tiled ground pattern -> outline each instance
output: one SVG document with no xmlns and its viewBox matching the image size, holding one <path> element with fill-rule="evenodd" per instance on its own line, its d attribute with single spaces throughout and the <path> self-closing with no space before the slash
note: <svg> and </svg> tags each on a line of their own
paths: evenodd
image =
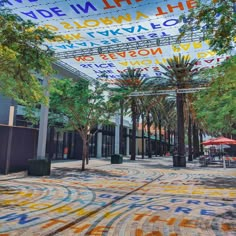
<svg viewBox="0 0 236 236">
<path fill-rule="evenodd" d="M 230 236 L 236 235 L 236 178 L 234 169 L 203 169 L 197 168 L 178 169 L 168 168 L 169 163 L 162 163 L 157 159 L 143 161 L 127 162 L 121 165 L 112 165 L 103 160 L 97 161 L 91 161 L 92 164 L 86 172 L 81 173 L 76 166 L 80 167 L 80 162 L 62 163 L 54 166 L 52 177 L 17 177 L 12 178 L 0 177 L 0 236 L 66 235 L 137 236 L 152 236 L 205 235 Z"/>
</svg>

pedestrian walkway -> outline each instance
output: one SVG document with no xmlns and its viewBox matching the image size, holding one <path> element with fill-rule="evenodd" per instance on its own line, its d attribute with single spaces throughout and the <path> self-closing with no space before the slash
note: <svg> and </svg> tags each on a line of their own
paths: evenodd
<svg viewBox="0 0 236 236">
<path fill-rule="evenodd" d="M 187 168 L 173 168 L 170 157 L 156 157 L 149 159 L 131 161 L 126 159 L 123 164 L 111 165 L 109 159 L 91 160 L 85 172 L 80 171 L 81 161 L 69 161 L 53 163 L 52 168 L 52 175 L 48 177 L 30 177 L 22 175 L 18 175 L 7 177 L 0 176 L 0 236 L 4 236 L 67 235 L 135 236 L 177 236 L 182 235 L 187 236 L 236 235 L 236 169 L 210 168 L 201 168 L 197 163 L 189 164 Z"/>
</svg>

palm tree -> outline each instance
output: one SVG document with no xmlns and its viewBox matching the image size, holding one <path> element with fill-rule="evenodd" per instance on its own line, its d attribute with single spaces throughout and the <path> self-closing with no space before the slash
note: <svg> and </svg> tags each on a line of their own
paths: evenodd
<svg viewBox="0 0 236 236">
<path fill-rule="evenodd" d="M 144 96 L 139 98 L 140 102 L 140 104 L 141 114 L 146 115 L 146 122 L 148 134 L 148 157 L 150 158 L 152 157 L 152 153 L 151 136 L 151 126 L 153 123 L 152 109 L 158 104 L 159 97 L 156 97 Z"/>
<path fill-rule="evenodd" d="M 170 132 L 175 130 L 176 120 L 176 107 L 175 102 L 165 95 L 163 97 L 163 95 L 159 97 L 158 98 L 156 105 L 153 107 L 152 106 L 151 112 L 155 126 L 156 127 L 158 127 L 159 131 L 159 141 L 160 139 L 159 148 L 159 154 L 162 155 L 162 152 L 163 148 L 161 142 L 161 137 L 162 139 L 161 133 L 162 127 L 165 127 L 165 131 L 167 128 L 168 132 L 168 151 L 170 151 L 170 140 L 171 136 Z"/>
<path fill-rule="evenodd" d="M 142 77 L 141 73 L 141 69 L 137 69 L 128 67 L 126 71 L 120 73 L 121 78 L 117 80 L 115 84 L 121 89 L 129 91 L 130 93 L 142 90 L 148 85 L 149 79 L 150 78 L 146 78 Z M 131 156 L 131 160 L 135 160 L 136 158 L 136 128 L 138 112 L 137 101 L 137 97 L 133 96 L 128 97 L 128 98 L 130 102 L 131 113 L 132 119 L 132 129 Z"/>
<path fill-rule="evenodd" d="M 164 78 L 166 78 L 166 86 L 172 88 L 180 89 L 184 88 L 188 88 L 194 80 L 192 79 L 197 72 L 192 70 L 195 65 L 197 61 L 196 59 L 190 60 L 189 56 L 182 56 L 180 53 L 179 55 L 167 60 L 167 65 L 159 64 L 165 71 L 163 74 Z M 177 119 L 177 127 L 178 145 L 177 150 L 178 148 L 178 164 L 176 165 L 186 167 L 185 150 L 184 133 L 185 135 L 184 126 L 184 105 L 185 95 L 181 93 L 177 93 L 176 97 Z"/>
</svg>

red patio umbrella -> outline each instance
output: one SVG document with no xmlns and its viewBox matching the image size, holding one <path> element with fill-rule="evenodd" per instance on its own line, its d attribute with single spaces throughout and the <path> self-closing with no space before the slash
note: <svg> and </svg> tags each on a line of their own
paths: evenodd
<svg viewBox="0 0 236 236">
<path fill-rule="evenodd" d="M 236 140 L 231 139 L 223 137 L 220 137 L 216 138 L 210 139 L 201 143 L 204 145 L 219 145 L 223 144 L 236 145 Z"/>
<path fill-rule="evenodd" d="M 236 145 L 236 140 L 231 139 L 223 137 L 218 137 L 220 138 L 211 139 L 206 141 L 201 144 L 206 145 L 221 145 L 221 148 L 220 148 L 222 151 L 222 146 L 223 144 Z M 225 158 L 223 154 L 223 166 L 225 170 L 226 167 Z"/>
<path fill-rule="evenodd" d="M 215 138 L 207 140 L 201 143 L 206 146 L 209 145 L 213 145 L 212 142 L 213 140 L 214 142 Z"/>
<path fill-rule="evenodd" d="M 232 145 L 236 145 L 236 140 L 231 139 L 223 137 L 219 137 L 219 138 L 214 139 L 210 142 L 214 145 L 218 145 L 225 144 Z"/>
</svg>

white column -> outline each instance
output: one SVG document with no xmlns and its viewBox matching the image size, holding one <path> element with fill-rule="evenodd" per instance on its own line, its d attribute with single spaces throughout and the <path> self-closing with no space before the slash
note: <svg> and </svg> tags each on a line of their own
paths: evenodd
<svg viewBox="0 0 236 236">
<path fill-rule="evenodd" d="M 14 113 L 15 107 L 14 106 L 10 106 L 9 115 L 9 120 L 8 124 L 9 126 L 13 126 L 14 120 Z"/>
<path fill-rule="evenodd" d="M 102 125 L 98 125 L 98 130 L 99 130 L 97 134 L 97 145 L 96 156 L 97 158 L 101 158 L 102 156 L 102 130 L 101 132 Z"/>
<path fill-rule="evenodd" d="M 119 154 L 120 144 L 119 146 L 120 142 L 120 118 L 119 114 L 116 114 L 115 117 L 115 124 L 116 122 L 115 131 L 115 154 Z"/>
<path fill-rule="evenodd" d="M 127 132 L 126 143 L 126 156 L 129 156 L 130 150 L 130 145 L 129 147 L 130 142 L 129 133 L 129 128 L 127 128 Z"/>
<path fill-rule="evenodd" d="M 49 107 L 45 106 L 46 105 L 41 104 L 40 117 L 39 131 L 38 138 L 37 155 L 37 159 L 45 159 L 46 153 L 46 145 L 47 135 L 48 119 L 48 115 Z M 47 85 L 47 79 L 44 79 L 43 82 L 43 86 L 46 87 Z M 46 95 L 47 96 L 49 96 L 48 92 Z"/>
</svg>

